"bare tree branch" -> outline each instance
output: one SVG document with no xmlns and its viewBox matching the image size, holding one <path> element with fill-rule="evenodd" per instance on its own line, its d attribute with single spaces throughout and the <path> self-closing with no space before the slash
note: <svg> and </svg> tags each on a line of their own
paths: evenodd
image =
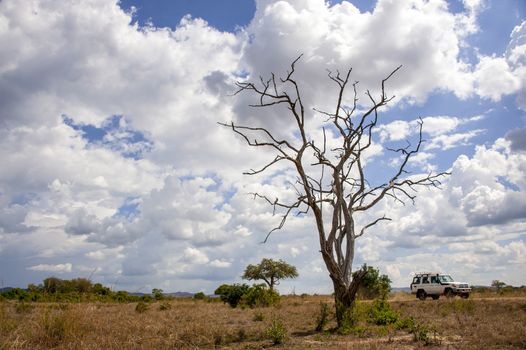
<svg viewBox="0 0 526 350">
<path fill-rule="evenodd" d="M 359 115 L 355 115 L 358 109 L 357 81 L 351 84 L 352 68 L 342 73 L 328 71 L 327 77 L 337 88 L 334 109 L 330 112 L 312 109 L 325 119 L 325 125 L 321 128 L 322 140 L 308 140 L 307 135 L 305 108 L 296 74 L 296 65 L 302 56 L 301 55 L 292 62 L 289 70 L 284 77 L 278 78 L 273 74 L 267 79 L 260 78 L 259 83 L 247 82 L 238 82 L 236 94 L 243 92 L 251 93 L 258 101 L 250 106 L 257 108 L 281 108 L 290 116 L 294 131 L 293 136 L 283 139 L 277 138 L 268 128 L 238 125 L 233 122 L 218 124 L 233 129 L 250 147 L 265 147 L 276 151 L 276 157 L 256 170 L 252 169 L 244 174 L 252 175 L 263 173 L 282 161 L 289 161 L 297 175 L 296 185 L 292 185 L 297 197 L 292 203 L 282 203 L 277 198 L 273 200 L 264 195 L 253 193 L 254 197 L 262 199 L 272 206 L 274 214 L 280 211 L 281 217 L 280 223 L 265 236 L 266 243 L 272 233 L 283 228 L 291 213 L 298 215 L 309 213 L 314 217 L 322 256 L 335 288 L 336 301 L 350 306 L 354 300 L 358 284 L 366 273 L 361 270 L 352 279 L 352 266 L 355 250 L 355 241 L 381 222 L 392 220 L 385 215 L 357 228 L 357 218 L 362 212 L 370 210 L 387 198 L 403 204 L 407 201 L 415 202 L 417 188 L 440 188 L 441 179 L 450 174 L 445 172 L 409 176 L 408 166 L 411 158 L 421 150 L 423 119 L 418 119 L 418 138 L 413 147 L 409 141 L 405 147 L 387 148 L 395 155 L 399 155 L 400 161 L 396 169 L 382 184 L 373 186 L 368 182 L 365 164 L 365 151 L 373 145 L 373 133 L 379 122 L 379 110 L 393 100 L 394 96 L 389 97 L 386 92 L 386 84 L 402 67 L 397 67 L 381 81 L 379 97 L 367 90 L 365 94 L 371 106 Z M 337 137 L 338 146 L 328 149 L 327 130 L 333 131 Z M 350 103 L 345 103 L 348 88 L 352 97 Z M 337 311 L 338 323 L 343 315 Z"/>
</svg>

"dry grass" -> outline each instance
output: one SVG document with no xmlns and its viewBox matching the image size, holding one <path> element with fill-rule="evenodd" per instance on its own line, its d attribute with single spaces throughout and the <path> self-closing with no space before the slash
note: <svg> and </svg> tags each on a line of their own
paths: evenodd
<svg viewBox="0 0 526 350">
<path fill-rule="evenodd" d="M 258 349 L 274 347 L 285 349 L 417 349 L 421 348 L 444 349 L 526 349 L 526 298 L 520 295 L 515 297 L 477 296 L 468 300 L 458 299 L 420 302 L 410 295 L 397 294 L 392 298 L 391 305 L 404 317 L 412 316 L 423 328 L 430 345 L 426 346 L 424 341 L 414 341 L 414 335 L 391 326 L 376 326 L 361 324 L 360 332 L 343 335 L 327 332 L 314 332 L 321 302 L 332 304 L 331 298 L 323 296 L 299 297 L 285 297 L 278 307 L 254 309 L 233 309 L 221 303 L 189 300 L 176 300 L 150 304 L 145 312 L 136 312 L 136 304 L 100 304 L 92 303 L 70 304 L 36 303 L 27 306 L 12 302 L 0 302 L 0 349 L 215 349 Z M 272 320 L 282 320 L 287 333 L 284 344 L 274 346 L 266 331 Z M 369 303 L 363 302 L 360 307 L 366 308 Z M 327 327 L 335 327 L 332 319 Z"/>
</svg>

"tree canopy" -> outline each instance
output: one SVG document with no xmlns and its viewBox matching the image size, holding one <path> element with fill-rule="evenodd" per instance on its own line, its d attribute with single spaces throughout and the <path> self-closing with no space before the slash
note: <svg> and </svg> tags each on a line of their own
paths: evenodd
<svg viewBox="0 0 526 350">
<path fill-rule="evenodd" d="M 277 285 L 281 279 L 298 277 L 298 273 L 295 267 L 287 263 L 281 259 L 277 261 L 265 258 L 258 264 L 254 265 L 250 264 L 246 268 L 242 278 L 249 280 L 262 280 L 273 290 L 275 285 Z"/>
</svg>

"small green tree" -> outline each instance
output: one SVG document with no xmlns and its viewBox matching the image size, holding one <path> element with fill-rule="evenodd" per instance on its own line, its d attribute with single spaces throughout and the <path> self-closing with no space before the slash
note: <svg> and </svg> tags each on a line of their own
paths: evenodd
<svg viewBox="0 0 526 350">
<path fill-rule="evenodd" d="M 497 292 L 500 293 L 502 288 L 507 284 L 499 280 L 493 280 L 491 286 L 495 288 L 496 288 Z"/>
<path fill-rule="evenodd" d="M 162 289 L 154 288 L 152 290 L 152 295 L 155 300 L 160 300 L 164 299 L 163 291 Z"/>
<path fill-rule="evenodd" d="M 387 275 L 380 275 L 379 270 L 371 266 L 364 264 L 360 271 L 367 271 L 361 282 L 359 286 L 357 294 L 359 298 L 364 299 L 375 299 L 377 298 L 386 299 L 391 289 L 391 281 Z M 353 276 L 358 272 L 354 272 Z"/>
<path fill-rule="evenodd" d="M 279 280 L 286 278 L 294 278 L 298 277 L 298 273 L 295 267 L 287 263 L 281 259 L 277 261 L 270 259 L 264 258 L 259 264 L 247 266 L 242 277 L 243 279 L 252 280 L 263 280 L 269 286 L 270 290 L 274 291 L 274 286 L 279 284 Z"/>
<path fill-rule="evenodd" d="M 205 300 L 206 298 L 206 296 L 204 292 L 199 292 L 195 294 L 194 294 L 193 298 L 197 300 Z"/>
</svg>

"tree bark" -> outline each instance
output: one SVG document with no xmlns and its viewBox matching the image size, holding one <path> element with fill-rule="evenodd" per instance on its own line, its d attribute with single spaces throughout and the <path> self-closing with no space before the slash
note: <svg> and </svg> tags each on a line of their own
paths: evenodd
<svg viewBox="0 0 526 350">
<path fill-rule="evenodd" d="M 360 284 L 368 271 L 362 269 L 357 272 L 348 286 L 342 279 L 331 275 L 334 287 L 334 292 L 336 315 L 338 328 L 348 326 L 352 326 L 354 323 L 353 313 L 355 305 L 356 295 Z"/>
</svg>

